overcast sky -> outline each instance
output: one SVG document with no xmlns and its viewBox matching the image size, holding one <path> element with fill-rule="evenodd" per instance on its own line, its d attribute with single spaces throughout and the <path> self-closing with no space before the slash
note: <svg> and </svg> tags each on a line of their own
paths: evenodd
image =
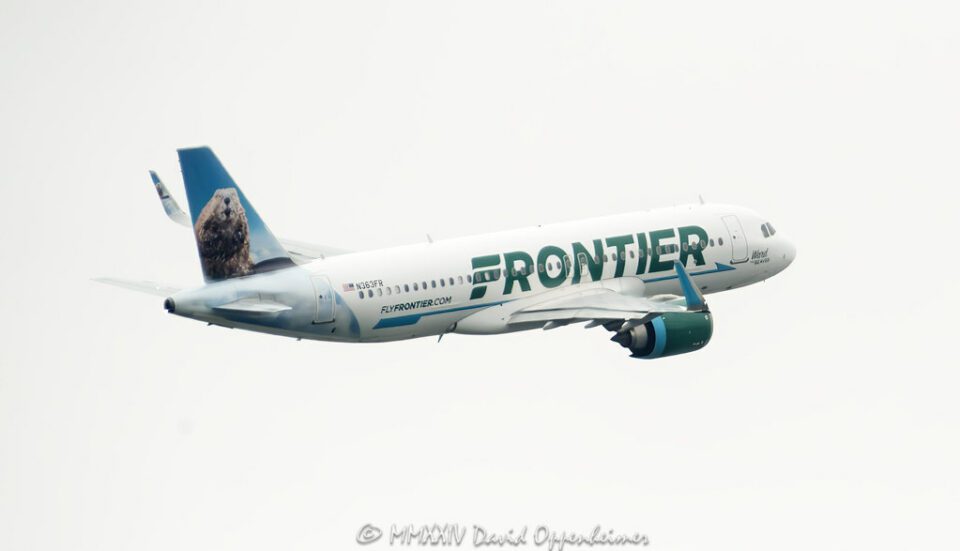
<svg viewBox="0 0 960 551">
<path fill-rule="evenodd" d="M 595 525 L 649 535 L 652 550 L 956 549 L 960 498 L 960 406 L 957 399 L 955 253 L 960 149 L 960 14 L 954 2 L 475 2 L 35 2 L 0 0 L 0 232 L 5 259 L 0 296 L 0 548 L 14 550 L 351 549 L 362 524 L 457 523 L 496 531 L 525 526 L 587 532 Z M 203 144 L 213 147 L 275 234 L 350 249 L 370 249 L 532 225 L 697 201 L 738 203 L 757 210 L 797 244 L 798 258 L 788 270 L 763 284 L 710 297 L 716 323 L 713 341 L 702 352 L 651 362 L 633 361 L 601 331 L 574 327 L 493 337 L 458 336 L 372 346 L 304 342 L 212 327 L 164 314 L 161 299 L 90 282 L 103 275 L 191 286 L 202 282 L 192 235 L 166 220 L 146 171 L 155 168 L 185 207 L 175 148 Z"/>
</svg>

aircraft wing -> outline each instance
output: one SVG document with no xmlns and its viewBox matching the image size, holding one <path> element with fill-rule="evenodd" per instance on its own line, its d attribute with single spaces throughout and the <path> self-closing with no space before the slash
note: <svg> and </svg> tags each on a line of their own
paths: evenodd
<svg viewBox="0 0 960 551">
<path fill-rule="evenodd" d="M 674 262 L 675 268 L 685 296 L 663 295 L 648 298 L 628 288 L 595 287 L 573 295 L 569 294 L 519 309 L 510 315 L 507 324 L 543 324 L 544 329 L 551 329 L 572 323 L 590 321 L 589 327 L 603 325 L 609 329 L 625 329 L 642 324 L 657 316 L 667 313 L 708 311 L 706 303 L 700 290 L 691 282 L 688 274 L 679 262 Z"/>
<path fill-rule="evenodd" d="M 509 325 L 519 325 L 518 329 L 540 327 L 546 330 L 581 321 L 589 321 L 586 327 L 602 326 L 613 333 L 611 340 L 630 350 L 632 358 L 650 359 L 695 351 L 706 345 L 712 334 L 712 318 L 702 293 L 692 282 L 682 264 L 674 261 L 674 267 L 684 296 L 664 295 L 648 298 L 644 296 L 642 283 L 624 278 L 602 285 L 517 309 L 506 318 Z"/>
<path fill-rule="evenodd" d="M 645 319 L 650 313 L 655 315 L 668 312 L 682 312 L 687 310 L 682 297 L 674 297 L 669 300 L 657 300 L 641 297 L 628 296 L 609 289 L 600 289 L 594 291 L 550 301 L 525 308 L 513 313 L 508 320 L 508 324 L 548 323 L 547 329 L 571 323 L 586 321 L 598 321 L 593 326 L 616 320 L 623 322 Z"/>
<path fill-rule="evenodd" d="M 352 251 L 344 249 L 278 237 L 277 239 L 297 264 L 304 264 L 320 258 L 345 254 Z M 179 205 L 155 171 L 149 171 L 151 179 L 160 199 L 166 215 L 174 222 L 185 227 L 192 228 L 191 218 Z"/>
</svg>

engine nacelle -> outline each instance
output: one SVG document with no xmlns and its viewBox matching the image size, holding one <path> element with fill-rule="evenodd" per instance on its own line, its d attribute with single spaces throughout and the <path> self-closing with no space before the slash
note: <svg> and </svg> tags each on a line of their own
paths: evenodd
<svg viewBox="0 0 960 551">
<path fill-rule="evenodd" d="M 708 343 L 712 335 L 712 315 L 708 312 L 670 312 L 661 315 L 646 323 L 615 334 L 611 339 L 629 349 L 632 357 L 650 359 L 692 352 L 700 349 Z"/>
</svg>

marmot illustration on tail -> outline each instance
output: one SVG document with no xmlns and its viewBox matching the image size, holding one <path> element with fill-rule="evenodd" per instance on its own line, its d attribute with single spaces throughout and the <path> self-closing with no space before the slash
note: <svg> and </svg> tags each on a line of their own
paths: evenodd
<svg viewBox="0 0 960 551">
<path fill-rule="evenodd" d="M 216 191 L 201 211 L 195 224 L 194 228 L 203 270 L 208 279 L 223 279 L 245 275 L 251 271 L 253 264 L 250 253 L 249 228 L 246 213 L 239 199 L 236 189 L 230 188 L 221 188 Z"/>
</svg>

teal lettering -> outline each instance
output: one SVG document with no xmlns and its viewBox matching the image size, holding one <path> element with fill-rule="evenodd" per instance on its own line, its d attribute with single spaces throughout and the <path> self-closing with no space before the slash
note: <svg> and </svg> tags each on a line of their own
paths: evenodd
<svg viewBox="0 0 960 551">
<path fill-rule="evenodd" d="M 506 268 L 505 281 L 503 295 L 511 294 L 514 282 L 518 282 L 522 291 L 530 291 L 531 287 L 528 278 L 533 262 L 529 254 L 521 251 L 514 251 L 516 252 L 505 253 L 504 257 Z M 516 266 L 517 262 L 523 262 L 523 267 L 518 269 Z"/>
<path fill-rule="evenodd" d="M 707 243 L 708 239 L 708 235 L 704 229 L 698 226 L 686 226 L 678 228 L 678 232 L 681 249 L 679 262 L 686 267 L 688 257 L 692 255 L 695 261 L 695 265 L 700 266 L 705 264 L 703 253 L 701 247 L 701 243 Z M 694 243 L 690 242 L 690 236 L 695 236 L 699 239 Z"/>
<path fill-rule="evenodd" d="M 544 266 L 543 270 L 538 272 L 539 278 L 542 285 L 547 288 L 554 288 L 561 285 L 565 280 L 568 274 L 566 263 L 564 261 L 565 251 L 558 246 L 544 246 L 539 252 L 537 260 L 538 266 Z M 551 257 L 556 257 L 559 261 L 560 271 L 558 275 L 551 277 L 547 272 L 546 265 Z"/>
<path fill-rule="evenodd" d="M 614 277 L 618 278 L 623 276 L 625 264 L 625 246 L 633 243 L 633 236 L 629 234 L 620 236 L 606 238 L 606 245 L 609 247 L 616 247 L 617 258 Z"/>
<path fill-rule="evenodd" d="M 660 260 L 660 254 L 659 250 L 661 240 L 673 238 L 675 234 L 674 229 L 668 229 L 658 230 L 650 232 L 650 236 L 652 252 L 649 271 L 652 273 L 668 270 L 672 268 L 672 262 Z"/>
<path fill-rule="evenodd" d="M 585 258 L 590 275 L 592 281 L 599 281 L 602 276 L 602 269 L 603 269 L 601 256 L 603 253 L 603 247 L 600 239 L 593 239 L 594 253 L 591 254 L 581 243 L 577 242 L 573 243 L 574 263 L 574 269 L 572 283 L 576 284 L 580 282 L 583 267 L 582 264 L 582 257 L 586 257 Z"/>
</svg>

